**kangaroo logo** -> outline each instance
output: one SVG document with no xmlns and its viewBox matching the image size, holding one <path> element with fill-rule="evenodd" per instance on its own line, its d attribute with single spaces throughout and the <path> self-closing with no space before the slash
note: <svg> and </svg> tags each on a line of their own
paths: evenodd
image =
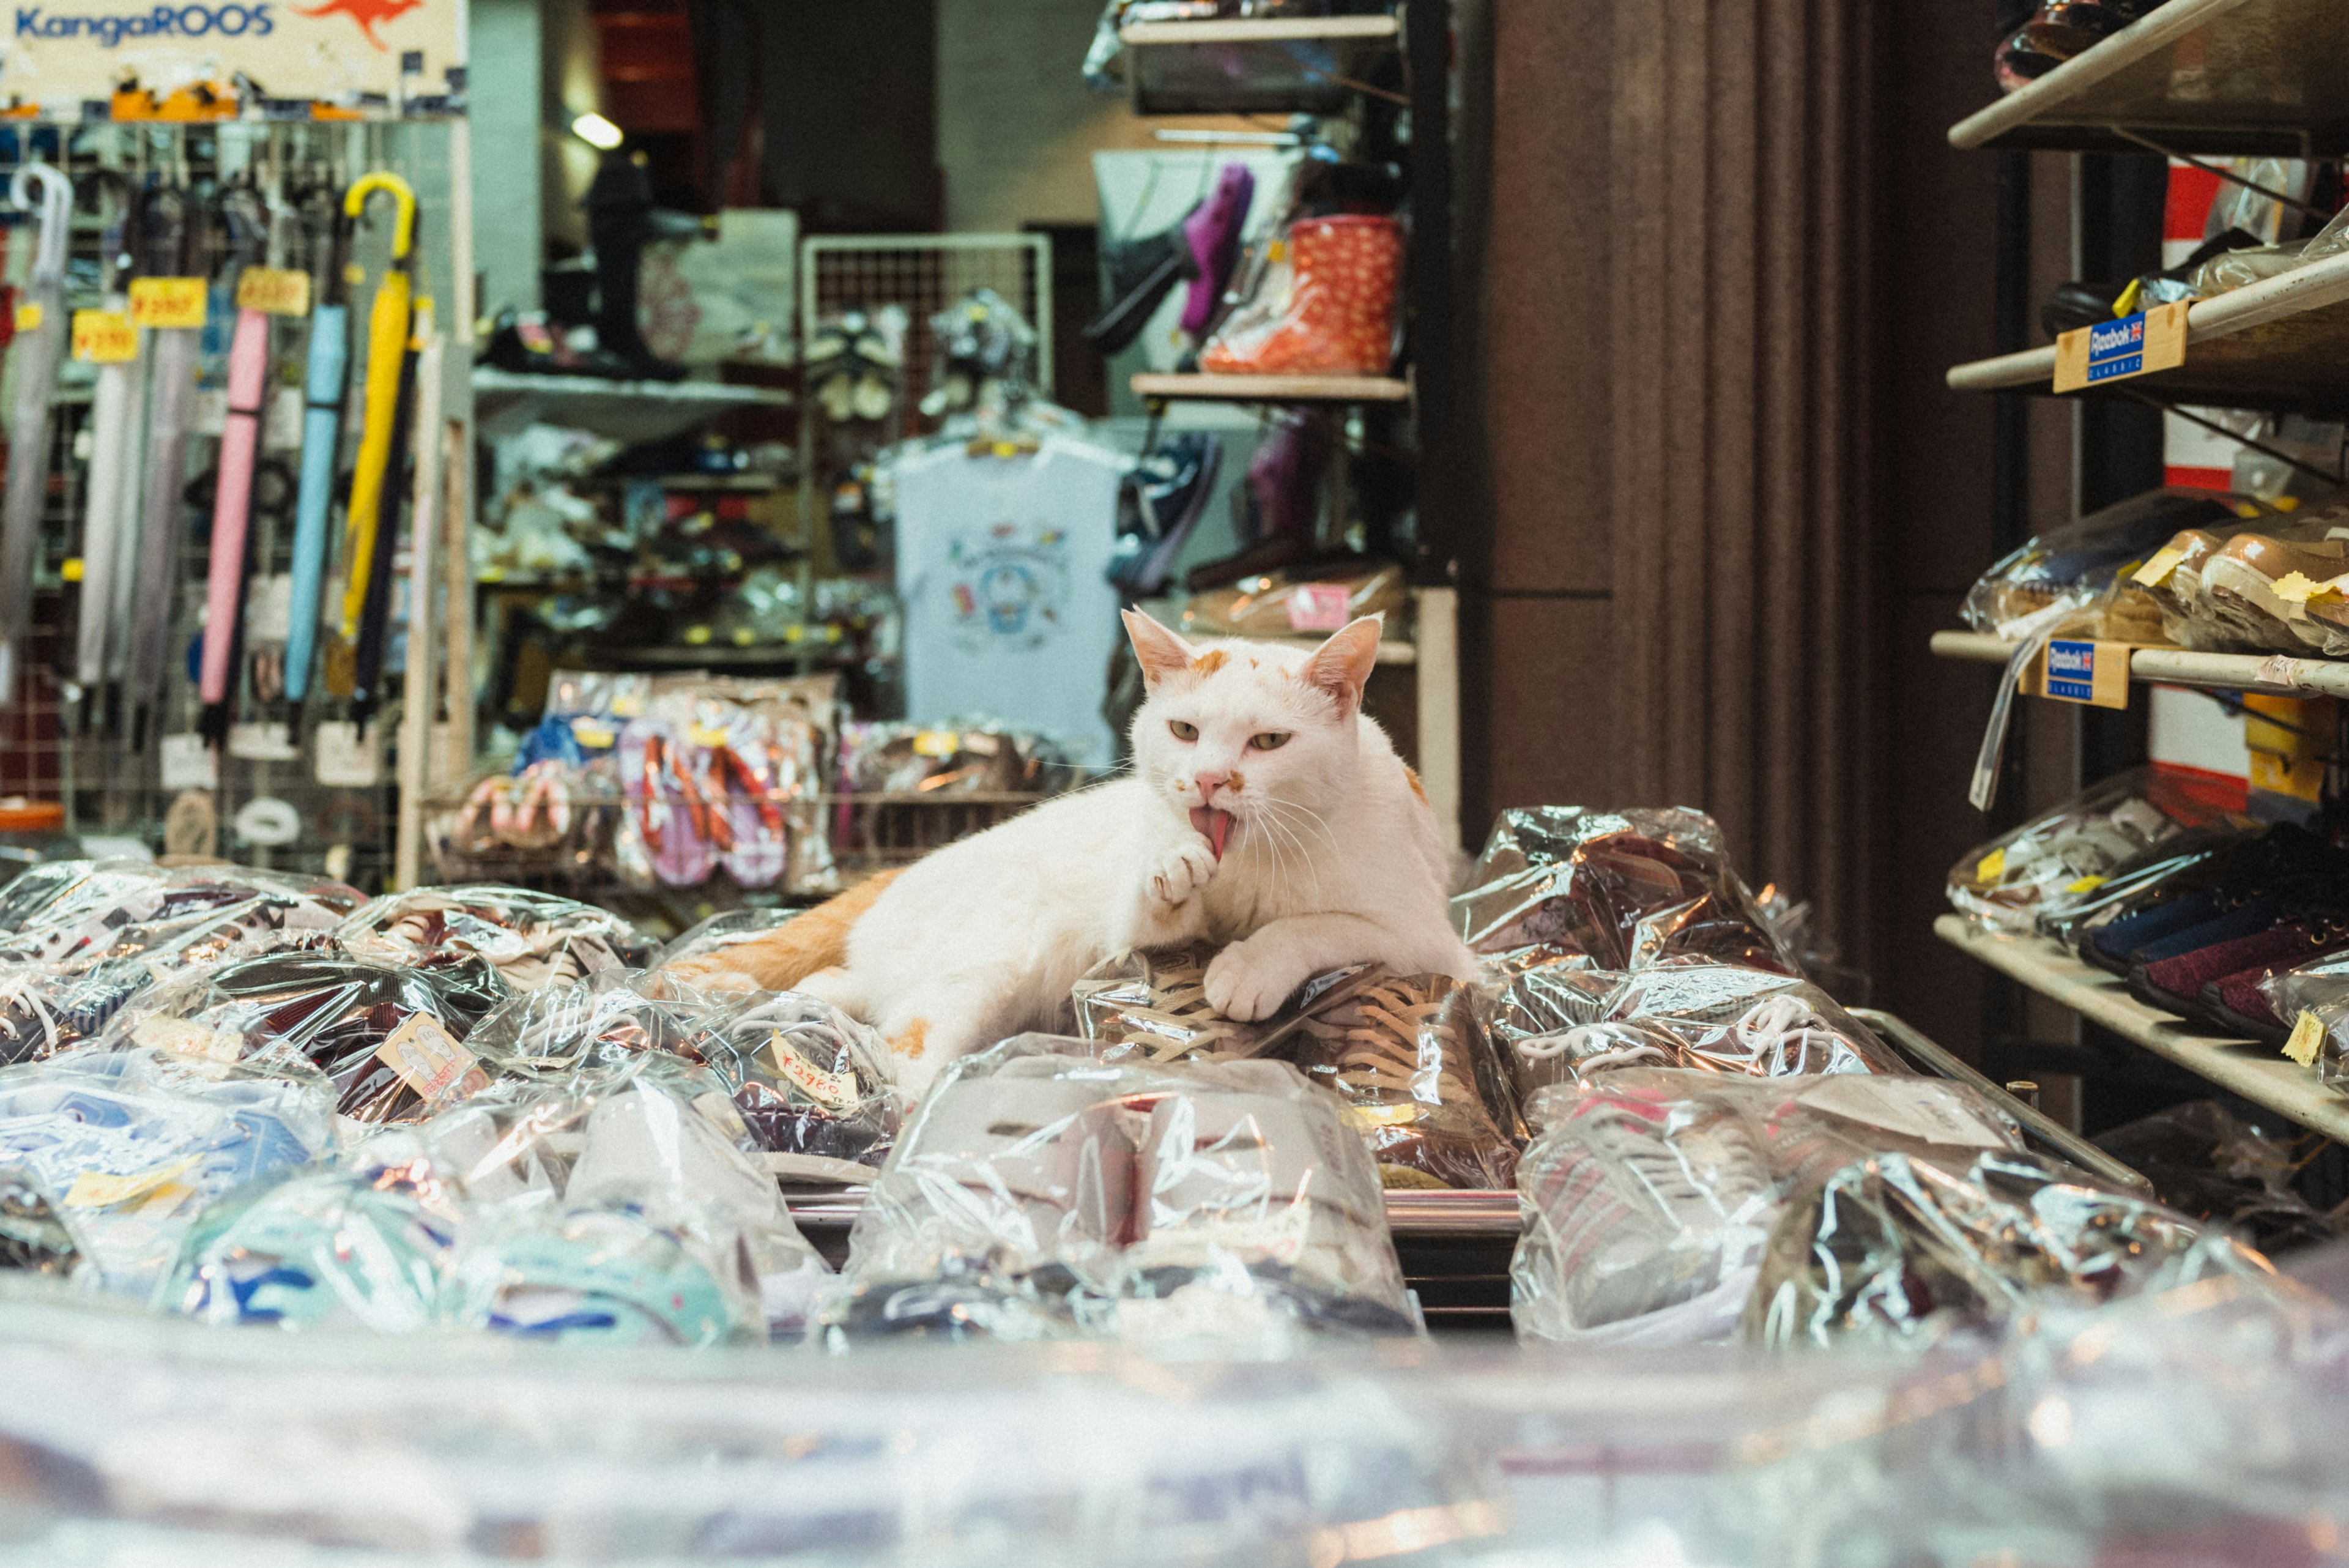
<svg viewBox="0 0 2349 1568">
<path fill-rule="evenodd" d="M 376 27 L 422 6 L 424 0 L 328 0 L 311 11 L 296 9 L 296 14 L 312 18 L 338 14 L 348 16 L 358 26 L 370 44 L 380 52 L 388 48 L 377 34 Z"/>
</svg>

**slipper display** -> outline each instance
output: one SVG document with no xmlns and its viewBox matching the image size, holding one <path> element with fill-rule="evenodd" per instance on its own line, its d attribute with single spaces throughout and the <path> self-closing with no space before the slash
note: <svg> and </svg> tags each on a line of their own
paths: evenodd
<svg viewBox="0 0 2349 1568">
<path fill-rule="evenodd" d="M 786 992 L 762 998 L 714 1030 L 703 1050 L 710 1064 L 730 1085 L 736 1111 L 766 1158 L 767 1168 L 787 1180 L 870 1182 L 895 1144 L 903 1114 L 903 1097 L 894 1085 L 891 1054 L 876 1033 L 815 998 Z"/>
</svg>

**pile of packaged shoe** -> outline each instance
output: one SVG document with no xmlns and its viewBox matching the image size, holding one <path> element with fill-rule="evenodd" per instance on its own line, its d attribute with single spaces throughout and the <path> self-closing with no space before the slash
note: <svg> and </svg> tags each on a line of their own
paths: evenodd
<svg viewBox="0 0 2349 1568">
<path fill-rule="evenodd" d="M 1513 1266 L 1512 1314 L 1521 1335 L 1583 1345 L 1679 1345 L 1740 1337 L 1775 1345 L 1868 1340 L 1933 1344 L 2059 1300 L 2090 1302 L 2219 1270 L 2260 1272 L 2258 1255 L 2127 1189 L 2029 1147 L 2018 1124 L 1973 1088 L 1919 1075 L 1869 1030 L 1806 981 L 1723 857 L 1718 827 L 1694 811 L 1541 808 L 1506 814 L 1456 909 L 1463 935 L 1485 957 L 1485 1014 L 1506 1054 L 1534 1135 L 1516 1170 L 1524 1229 Z"/>
<path fill-rule="evenodd" d="M 703 998 L 648 972 L 658 951 L 624 922 L 595 908 L 507 887 L 456 886 L 367 901 L 352 889 L 255 871 L 73 861 L 37 866 L 0 892 L 0 991 L 7 999 L 0 1071 L 0 1263 L 214 1323 L 341 1324 L 394 1332 L 445 1324 L 549 1337 L 711 1345 L 798 1331 L 826 1268 L 792 1223 L 775 1175 L 872 1178 L 900 1117 L 884 1052 L 868 1030 L 799 997 Z"/>
<path fill-rule="evenodd" d="M 2123 977 L 2137 999 L 2228 1037 L 2273 1044 L 2333 1084 L 2349 1075 L 2343 1054 L 2349 1034 L 2349 855 L 2297 825 L 2260 823 L 2241 815 L 2241 789 L 2158 764 L 2115 776 L 1969 853 L 1949 874 L 1952 905 L 1986 929 L 2053 938 L 2073 950 L 2083 961 Z"/>
<path fill-rule="evenodd" d="M 2291 495 L 2264 500 L 2218 492 L 2173 487 L 2146 493 L 2034 539 L 1992 566 L 1970 592 L 1961 612 L 1973 628 L 2020 641 L 2043 632 L 2207 650 L 2349 657 L 2349 498 L 2337 494 L 2304 504 Z"/>
</svg>

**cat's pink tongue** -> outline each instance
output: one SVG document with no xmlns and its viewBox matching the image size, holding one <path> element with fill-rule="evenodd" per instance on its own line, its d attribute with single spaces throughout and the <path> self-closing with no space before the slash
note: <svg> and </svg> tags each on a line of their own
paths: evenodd
<svg viewBox="0 0 2349 1568">
<path fill-rule="evenodd" d="M 1194 807 L 1188 813 L 1195 829 L 1209 839 L 1216 857 L 1219 863 L 1223 856 L 1226 845 L 1234 819 L 1233 814 L 1221 808 Z"/>
</svg>

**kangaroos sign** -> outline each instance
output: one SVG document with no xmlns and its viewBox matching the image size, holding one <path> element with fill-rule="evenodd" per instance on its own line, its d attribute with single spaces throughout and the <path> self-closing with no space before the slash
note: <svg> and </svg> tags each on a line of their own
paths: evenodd
<svg viewBox="0 0 2349 1568">
<path fill-rule="evenodd" d="M 0 99 L 19 110 L 36 108 L 46 118 L 84 119 L 87 105 L 109 103 L 130 81 L 161 105 L 181 94 L 204 103 L 251 90 L 274 109 L 314 102 L 374 114 L 450 110 L 462 106 L 466 0 L 213 0 L 142 5 L 134 0 L 57 0 L 53 3 L 6 4 L 7 28 L 0 37 Z"/>
</svg>

